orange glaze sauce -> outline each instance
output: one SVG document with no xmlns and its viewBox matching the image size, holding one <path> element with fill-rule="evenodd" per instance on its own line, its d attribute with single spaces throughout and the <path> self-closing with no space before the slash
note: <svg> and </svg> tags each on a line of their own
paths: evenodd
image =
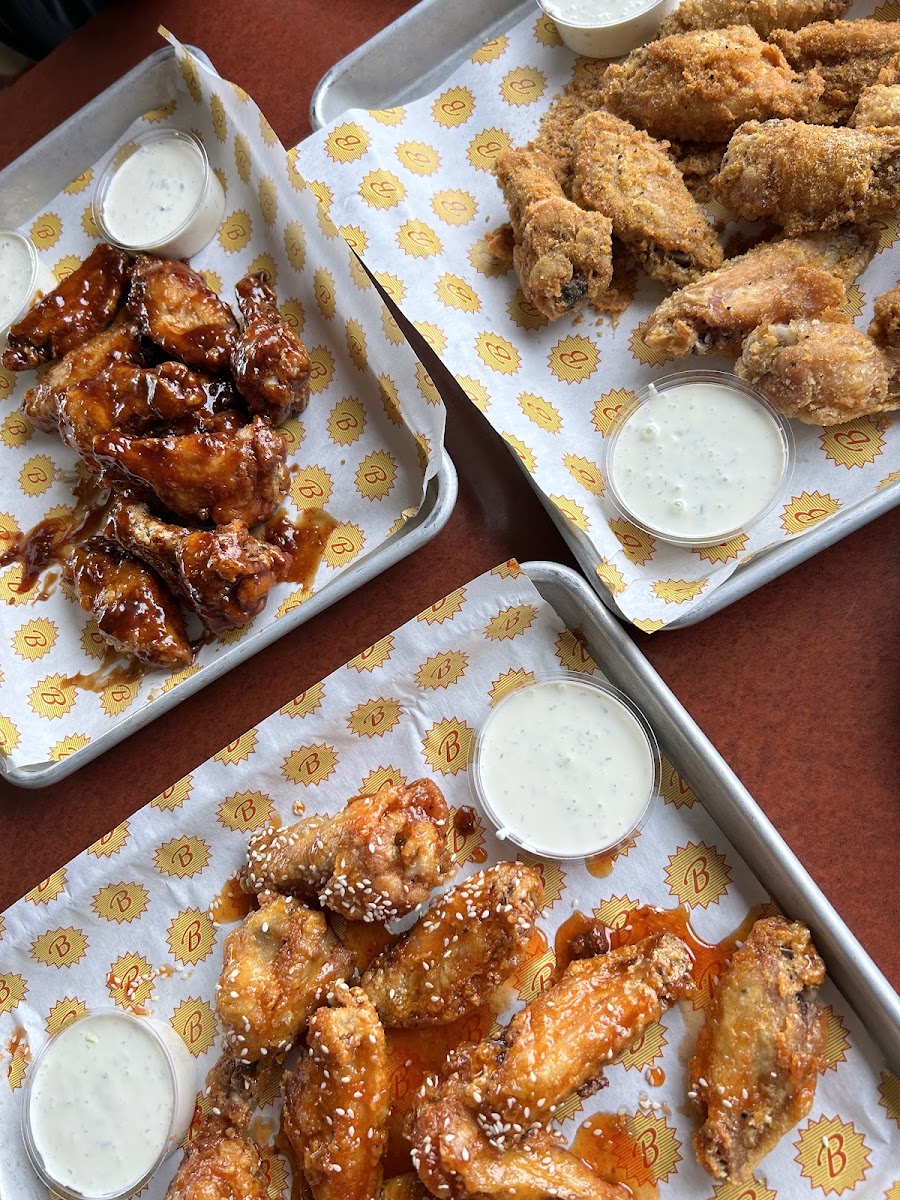
<svg viewBox="0 0 900 1200">
<path fill-rule="evenodd" d="M 9 1056 L 9 1062 L 7 1066 L 7 1077 L 14 1088 L 20 1085 L 12 1076 L 24 1073 L 25 1069 L 31 1060 L 31 1051 L 26 1029 L 22 1026 L 17 1025 L 14 1029 L 13 1033 L 5 1048 L 6 1052 Z"/>
<path fill-rule="evenodd" d="M 70 548 L 94 535 L 106 519 L 110 493 L 98 487 L 95 480 L 79 476 L 73 487 L 76 502 L 72 511 L 64 516 L 46 518 L 24 533 L 19 532 L 9 538 L 5 549 L 0 550 L 0 567 L 12 562 L 21 562 L 23 569 L 17 589 L 21 595 L 30 591 L 43 571 L 50 566 L 64 563 Z"/>
<path fill-rule="evenodd" d="M 311 589 L 329 537 L 339 523 L 323 509 L 301 510 L 294 522 L 290 520 L 284 510 L 280 510 L 265 523 L 261 536 L 268 542 L 282 550 L 291 560 L 284 580 L 301 584 L 305 590 Z"/>
<path fill-rule="evenodd" d="M 555 940 L 556 976 L 560 976 L 572 961 L 602 953 L 609 949 L 609 939 L 607 927 L 597 918 L 589 917 L 580 911 L 576 911 L 559 926 Z"/>
<path fill-rule="evenodd" d="M 661 1087 L 665 1082 L 666 1078 L 665 1071 L 660 1067 L 656 1066 L 647 1069 L 645 1073 L 645 1078 L 649 1085 L 653 1087 Z"/>
<path fill-rule="evenodd" d="M 257 899 L 255 894 L 244 890 L 241 884 L 241 874 L 239 873 L 228 879 L 210 903 L 208 910 L 209 917 L 217 925 L 227 924 L 242 920 L 257 907 Z"/>
<path fill-rule="evenodd" d="M 630 1132 L 628 1117 L 601 1113 L 585 1119 L 577 1131 L 570 1149 L 584 1161 L 606 1182 L 626 1185 L 630 1190 L 634 1200 L 657 1200 L 659 1192 L 641 1144 Z"/>
<path fill-rule="evenodd" d="M 455 857 L 462 851 L 468 838 L 478 829 L 478 820 L 476 811 L 472 806 L 464 805 L 453 811 L 451 838 L 451 848 Z M 484 864 L 487 859 L 487 850 L 482 846 L 476 845 L 469 850 L 467 858 L 477 864 Z"/>
<path fill-rule="evenodd" d="M 101 663 L 95 671 L 88 673 L 78 673 L 63 677 L 60 681 L 59 687 L 74 687 L 81 690 L 100 694 L 108 688 L 119 686 L 127 686 L 138 681 L 152 668 L 147 664 L 135 658 L 124 660 L 118 652 L 112 649 L 106 649 Z"/>
</svg>

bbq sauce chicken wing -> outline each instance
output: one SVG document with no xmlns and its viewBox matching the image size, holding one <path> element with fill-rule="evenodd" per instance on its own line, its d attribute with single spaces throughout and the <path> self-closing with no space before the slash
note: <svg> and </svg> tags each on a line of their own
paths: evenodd
<svg viewBox="0 0 900 1200">
<path fill-rule="evenodd" d="M 763 41 L 751 26 L 739 25 L 717 30 L 691 32 L 662 38 L 632 52 L 621 64 L 610 65 L 603 79 L 603 104 L 610 112 L 649 132 L 653 137 L 704 142 L 726 142 L 740 125 L 747 120 L 774 117 L 805 118 L 813 109 L 825 83 L 814 70 L 802 76 L 793 71 L 778 48 Z"/>
<path fill-rule="evenodd" d="M 253 412 L 268 417 L 274 425 L 279 425 L 292 414 L 301 412 L 306 408 L 309 398 L 310 359 L 303 342 L 278 311 L 275 294 L 268 284 L 265 272 L 241 278 L 235 288 L 245 327 L 237 337 L 231 357 L 231 369 L 237 388 Z"/>
<path fill-rule="evenodd" d="M 662 22 L 657 37 L 663 37 L 692 30 L 721 28 L 739 24 L 750 25 L 764 39 L 775 29 L 795 30 L 813 22 L 836 19 L 841 16 L 849 5 L 849 0 L 683 0 L 677 9 Z"/>
<path fill-rule="evenodd" d="M 124 494 L 139 500 L 157 500 L 163 507 L 184 518 L 221 524 L 236 520 L 250 526 L 269 518 L 277 507 L 287 488 L 286 444 L 282 435 L 259 416 L 239 430 L 160 437 L 142 437 L 116 432 L 95 437 L 92 451 L 106 478 Z"/>
<path fill-rule="evenodd" d="M 157 259 L 143 255 L 138 257 L 132 269 L 131 284 L 127 302 L 128 311 L 142 333 L 172 356 L 193 367 L 204 368 L 213 373 L 221 373 L 228 369 L 238 330 L 236 321 L 230 307 L 214 293 L 199 274 L 180 261 Z"/>
<path fill-rule="evenodd" d="M 328 1006 L 318 1008 L 311 1016 L 295 1070 L 284 1081 L 283 1129 L 314 1200 L 378 1200 L 382 1181 L 382 1159 L 387 1139 L 387 1124 L 390 1108 L 390 1093 L 384 1032 L 374 1008 L 361 989 L 338 985 L 328 997 Z"/>
<path fill-rule="evenodd" d="M 632 253 L 650 276 L 672 287 L 683 285 L 722 265 L 722 250 L 699 205 L 688 191 L 681 174 L 667 153 L 668 143 L 660 143 L 621 119 L 601 111 L 584 116 L 575 127 L 575 165 L 572 196 L 577 205 L 603 214 L 612 221 L 612 231 Z"/>
<path fill-rule="evenodd" d="M 374 1004 L 384 1026 L 396 1028 L 446 1024 L 475 1011 L 501 982 L 508 978 L 522 962 L 534 928 L 543 887 L 539 872 L 521 863 L 504 862 L 470 877 L 440 898 L 401 939 L 376 957 L 362 977 L 361 985 Z"/>
<path fill-rule="evenodd" d="M 449 810 L 440 789 L 431 780 L 421 779 L 406 785 L 386 785 L 375 794 L 353 797 L 335 817 L 313 816 L 283 830 L 267 827 L 249 836 L 247 877 L 253 890 L 273 889 L 314 900 L 349 919 L 367 922 L 387 920 L 405 915 L 427 899 L 431 892 L 449 879 L 456 869 L 448 848 Z"/>
<path fill-rule="evenodd" d="M 75 547 L 66 565 L 66 576 L 73 586 L 80 605 L 94 617 L 102 635 L 114 648 L 153 666 L 175 669 L 191 663 L 193 655 L 180 608 L 172 595 L 155 573 L 106 538 L 95 537 Z"/>
<path fill-rule="evenodd" d="M 129 271 L 130 260 L 124 252 L 106 243 L 100 243 L 86 259 L 51 292 L 35 305 L 9 331 L 7 348 L 2 355 L 3 366 L 12 371 L 27 370 L 49 360 L 59 358 L 100 332 L 108 325 L 119 308 Z"/>
<path fill-rule="evenodd" d="M 352 954 L 339 943 L 322 914 L 309 909 L 292 897 L 276 896 L 248 915 L 238 929 L 229 934 L 225 942 L 223 968 L 216 990 L 217 1011 L 224 1026 L 230 1052 L 238 1059 L 249 1063 L 269 1054 L 282 1055 L 289 1050 L 330 987 L 348 977 L 354 968 Z"/>
<path fill-rule="evenodd" d="M 187 607 L 198 613 L 205 626 L 214 632 L 246 625 L 264 608 L 271 588 L 283 576 L 288 564 L 287 558 L 279 549 L 253 537 L 243 522 L 235 521 L 211 531 L 192 529 L 166 523 L 154 517 L 144 505 L 117 501 L 111 513 L 112 534 L 121 546 L 154 569 Z"/>
<path fill-rule="evenodd" d="M 824 1068 L 826 1017 L 814 998 L 826 972 L 804 925 L 775 917 L 757 921 L 743 946 L 736 951 L 720 979 L 707 1013 L 690 1066 L 691 1096 L 703 1122 L 693 1139 L 699 1163 L 715 1179 L 736 1183 L 747 1182 L 755 1166 L 811 1109 L 818 1073 Z"/>
</svg>

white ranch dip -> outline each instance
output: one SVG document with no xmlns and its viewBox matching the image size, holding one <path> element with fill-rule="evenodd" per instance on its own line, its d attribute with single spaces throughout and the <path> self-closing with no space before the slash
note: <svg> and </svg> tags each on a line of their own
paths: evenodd
<svg viewBox="0 0 900 1200">
<path fill-rule="evenodd" d="M 676 4 L 678 0 L 538 0 L 540 7 L 553 20 L 564 43 L 580 55 L 597 58 L 610 58 L 626 54 L 654 37 L 662 19 Z"/>
<path fill-rule="evenodd" d="M 647 400 L 626 418 L 616 436 L 609 462 L 610 482 L 621 503 L 636 523 L 661 537 L 690 544 L 722 540 L 746 527 L 770 504 L 780 488 L 787 463 L 787 450 L 780 425 L 762 404 L 740 390 L 721 382 L 678 382 L 657 391 L 651 386 Z"/>
<path fill-rule="evenodd" d="M 32 287 L 33 260 L 25 239 L 19 235 L 11 232 L 0 232 L 0 329 L 5 329 L 14 322 L 30 298 Z"/>
<path fill-rule="evenodd" d="M 609 848 L 628 836 L 640 822 L 654 788 L 655 754 L 637 718 L 614 696 L 585 680 L 547 680 L 509 694 L 488 718 L 479 739 L 475 768 L 484 802 L 502 834 L 529 849 L 553 857 L 583 857 Z"/>
<path fill-rule="evenodd" d="M 577 25 L 608 25 L 636 15 L 651 6 L 654 0 L 544 0 L 542 6 L 545 12 L 554 19 Z"/>
</svg>

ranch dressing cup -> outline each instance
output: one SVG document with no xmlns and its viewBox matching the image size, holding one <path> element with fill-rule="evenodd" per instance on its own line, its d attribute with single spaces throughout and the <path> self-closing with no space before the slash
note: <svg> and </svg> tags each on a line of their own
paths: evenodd
<svg viewBox="0 0 900 1200">
<path fill-rule="evenodd" d="M 544 14 L 552 18 L 564 43 L 577 53 L 588 57 L 606 59 L 624 55 L 654 38 L 663 18 L 674 9 L 679 0 L 537 0 Z"/>
<path fill-rule="evenodd" d="M 185 259 L 194 255 L 214 237 L 222 221 L 225 199 L 222 185 L 210 166 L 205 146 L 191 133 L 169 129 L 140 134 L 120 148 L 99 179 L 93 202 L 94 217 L 105 239 L 126 250 L 151 252 L 162 257 Z"/>
<path fill-rule="evenodd" d="M 753 388 L 727 372 L 695 371 L 664 376 L 647 386 L 632 405 L 625 407 L 617 416 L 606 439 L 605 474 L 613 502 L 628 520 L 662 541 L 691 547 L 720 544 L 748 530 L 769 512 L 786 490 L 793 464 L 793 441 L 788 424 Z"/>
<path fill-rule="evenodd" d="M 489 711 L 475 737 L 469 767 L 473 789 L 483 810 L 495 827 L 497 836 L 536 854 L 553 859 L 578 859 L 611 852 L 632 838 L 645 821 L 660 779 L 660 757 L 654 733 L 639 710 L 618 690 L 580 674 L 560 671 L 513 691 Z"/>
<path fill-rule="evenodd" d="M 6 347 L 9 330 L 31 307 L 41 296 L 53 290 L 58 285 L 52 273 L 41 261 L 31 240 L 20 232 L 9 230 L 0 230 L 0 352 Z"/>
<path fill-rule="evenodd" d="M 23 1133 L 26 1149 L 35 1171 L 51 1193 L 74 1200 L 118 1200 L 138 1192 L 179 1144 L 189 1127 L 195 1103 L 196 1072 L 191 1056 L 177 1034 L 166 1023 L 115 1009 L 99 1009 L 70 1024 L 50 1040 L 31 1065 L 24 1099 Z"/>
</svg>

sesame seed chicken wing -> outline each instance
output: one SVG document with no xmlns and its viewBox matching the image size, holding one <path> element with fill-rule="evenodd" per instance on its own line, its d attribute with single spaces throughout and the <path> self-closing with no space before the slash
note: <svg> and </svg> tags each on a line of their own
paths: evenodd
<svg viewBox="0 0 900 1200">
<path fill-rule="evenodd" d="M 833 20 L 841 16 L 849 5 L 849 0 L 683 0 L 677 9 L 662 22 L 657 36 L 662 37 L 690 30 L 720 28 L 741 23 L 752 26 L 761 37 L 766 38 L 775 28 L 796 30 L 814 21 Z"/>
<path fill-rule="evenodd" d="M 406 1172 L 406 1174 L 394 1177 L 384 1183 L 380 1195 L 380 1200 L 431 1200 L 432 1194 L 420 1180 L 416 1174 Z"/>
<path fill-rule="evenodd" d="M 273 889 L 303 896 L 351 919 L 372 922 L 403 916 L 427 899 L 431 892 L 448 880 L 455 871 L 448 844 L 449 810 L 441 790 L 429 779 L 420 779 L 405 785 L 386 785 L 374 795 L 353 796 L 335 817 L 313 816 L 283 830 L 267 827 L 251 835 L 248 844 L 248 878 L 253 890 Z"/>
<path fill-rule="evenodd" d="M 283 1128 L 314 1200 L 378 1200 L 382 1179 L 382 1157 L 386 1143 L 389 1108 L 389 1084 L 384 1032 L 373 1006 L 361 989 L 337 985 L 329 998 L 329 1006 L 317 1009 L 310 1019 L 304 1044 L 294 1072 L 284 1079 Z"/>
<path fill-rule="evenodd" d="M 539 872 L 521 863 L 504 862 L 476 874 L 449 891 L 429 909 L 401 940 L 382 951 L 362 976 L 361 985 L 374 1004 L 384 1025 L 399 1028 L 449 1023 L 476 1010 L 496 987 L 513 973 L 522 960 L 533 931 L 543 887 Z"/>
</svg>

